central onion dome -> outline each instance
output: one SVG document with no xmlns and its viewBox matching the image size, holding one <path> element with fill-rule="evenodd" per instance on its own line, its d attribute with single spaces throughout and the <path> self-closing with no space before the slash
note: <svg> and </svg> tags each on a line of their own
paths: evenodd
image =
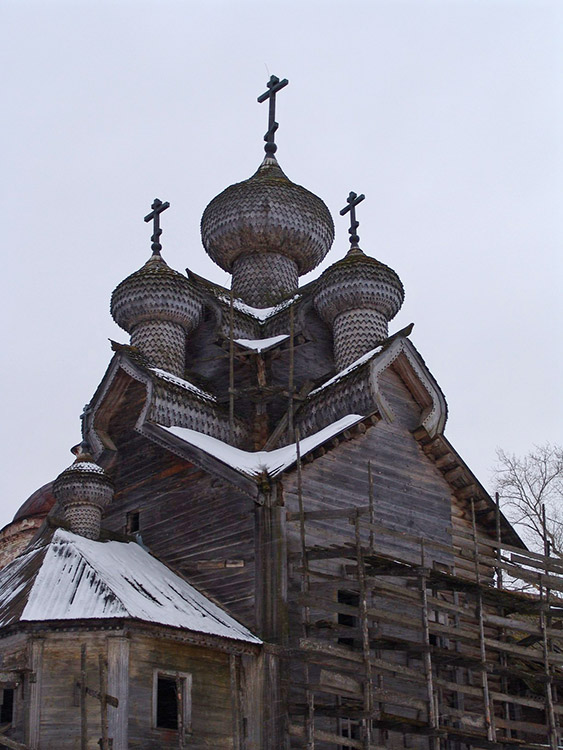
<svg viewBox="0 0 563 750">
<path fill-rule="evenodd" d="M 224 270 L 232 273 L 232 288 L 235 295 L 254 307 L 267 307 L 295 292 L 298 285 L 298 277 L 312 270 L 324 259 L 334 240 L 334 225 L 327 207 L 321 199 L 303 187 L 290 181 L 282 170 L 273 154 L 267 154 L 257 172 L 247 180 L 230 186 L 211 201 L 203 213 L 201 224 L 202 242 L 211 259 Z"/>
</svg>

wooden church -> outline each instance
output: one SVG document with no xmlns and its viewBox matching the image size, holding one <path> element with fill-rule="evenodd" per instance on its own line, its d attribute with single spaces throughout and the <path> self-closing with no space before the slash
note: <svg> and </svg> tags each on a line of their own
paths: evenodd
<svg viewBox="0 0 563 750">
<path fill-rule="evenodd" d="M 288 82 L 272 77 L 259 101 L 269 101 L 270 112 L 264 159 L 252 177 L 226 189 L 206 207 L 200 227 L 205 252 L 233 277 L 230 291 L 196 275 L 172 270 L 162 257 L 160 220 L 168 204 L 156 199 L 146 220 L 153 222 L 152 254 L 144 265 L 117 286 L 110 301 L 113 318 L 131 336 L 128 344 L 113 344 L 114 357 L 82 416 L 82 439 L 73 464 L 22 506 L 13 523 L 0 532 L 0 746 L 22 750 L 150 749 L 319 750 L 559 748 L 563 707 L 563 568 L 561 561 L 529 551 L 444 434 L 448 406 L 439 385 L 410 339 L 411 327 L 389 334 L 389 324 L 402 305 L 405 291 L 396 272 L 360 249 L 356 209 L 364 196 L 350 193 L 344 213 L 350 218 L 350 249 L 314 281 L 300 288 L 298 277 L 316 268 L 330 250 L 334 234 L 332 215 L 321 199 L 286 177 L 275 156 L 275 95 Z"/>
</svg>

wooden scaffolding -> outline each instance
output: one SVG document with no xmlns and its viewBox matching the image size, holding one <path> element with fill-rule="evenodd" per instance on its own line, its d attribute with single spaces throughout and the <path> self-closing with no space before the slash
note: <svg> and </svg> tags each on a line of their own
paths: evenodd
<svg viewBox="0 0 563 750">
<path fill-rule="evenodd" d="M 498 510 L 496 540 L 477 530 L 475 507 L 470 506 L 471 522 L 468 533 L 454 528 L 451 546 L 392 530 L 374 523 L 373 483 L 370 476 L 370 499 L 365 507 L 331 511 L 305 511 L 299 488 L 299 512 L 288 513 L 288 522 L 294 526 L 302 548 L 293 563 L 300 578 L 300 592 L 296 596 L 301 614 L 302 637 L 296 640 L 290 659 L 292 665 L 290 721 L 291 747 L 312 750 L 373 750 L 409 747 L 434 750 L 499 749 L 514 747 L 557 750 L 561 745 L 560 725 L 563 711 L 556 694 L 563 689 L 563 560 L 505 544 L 501 538 Z M 320 527 L 331 544 L 318 545 Z"/>
</svg>

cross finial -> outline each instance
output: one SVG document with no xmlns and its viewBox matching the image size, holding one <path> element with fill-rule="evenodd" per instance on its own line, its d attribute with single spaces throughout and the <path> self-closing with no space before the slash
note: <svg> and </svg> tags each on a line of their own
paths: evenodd
<svg viewBox="0 0 563 750">
<path fill-rule="evenodd" d="M 147 222 L 153 220 L 153 234 L 151 238 L 152 243 L 151 248 L 154 254 L 159 255 L 162 247 L 159 241 L 160 236 L 162 233 L 160 226 L 160 214 L 170 206 L 170 202 L 163 202 L 156 197 L 151 206 L 152 210 L 148 215 L 144 217 L 144 221 Z"/>
<path fill-rule="evenodd" d="M 287 79 L 280 80 L 277 76 L 272 75 L 267 84 L 268 91 L 259 96 L 257 100 L 260 104 L 269 98 L 269 127 L 267 132 L 264 136 L 264 140 L 266 141 L 265 152 L 273 155 L 277 149 L 275 142 L 275 133 L 279 126 L 275 119 L 275 101 L 276 93 L 289 84 Z"/>
<path fill-rule="evenodd" d="M 340 215 L 344 215 L 350 211 L 350 227 L 348 231 L 350 235 L 349 239 L 352 248 L 358 248 L 359 236 L 357 233 L 357 228 L 359 227 L 359 223 L 356 219 L 355 208 L 360 202 L 364 200 L 365 196 L 364 194 L 358 195 L 354 192 L 350 192 L 346 202 L 349 204 L 340 211 Z"/>
</svg>

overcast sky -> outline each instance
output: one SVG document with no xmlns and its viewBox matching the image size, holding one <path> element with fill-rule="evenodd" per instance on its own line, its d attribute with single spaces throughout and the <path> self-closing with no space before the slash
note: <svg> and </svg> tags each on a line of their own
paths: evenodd
<svg viewBox="0 0 563 750">
<path fill-rule="evenodd" d="M 142 220 L 155 196 L 172 203 L 163 218 L 163 255 L 172 268 L 189 268 L 225 285 L 228 277 L 205 256 L 198 227 L 206 203 L 229 184 L 250 177 L 262 159 L 268 107 L 255 102 L 271 73 L 291 80 L 278 99 L 278 158 L 287 176 L 323 197 L 335 219 L 337 240 L 318 272 L 347 252 L 347 221 L 337 215 L 351 189 L 367 196 L 358 211 L 362 249 L 397 270 L 406 290 L 405 305 L 390 327 L 391 333 L 414 321 L 412 339 L 445 392 L 450 411 L 446 435 L 486 486 L 497 445 L 520 454 L 544 440 L 561 441 L 562 410 L 561 383 L 563 132 L 563 4 L 558 0 L 398 0 L 266 2 L 189 2 L 4 0 L 0 5 L 3 116 L 1 121 L 3 237 L 1 527 L 34 490 L 57 475 L 73 458 L 67 450 L 80 439 L 79 414 L 91 397 L 111 358 L 108 339 L 129 340 L 108 315 L 112 288 L 149 258 L 150 228 Z"/>
</svg>

